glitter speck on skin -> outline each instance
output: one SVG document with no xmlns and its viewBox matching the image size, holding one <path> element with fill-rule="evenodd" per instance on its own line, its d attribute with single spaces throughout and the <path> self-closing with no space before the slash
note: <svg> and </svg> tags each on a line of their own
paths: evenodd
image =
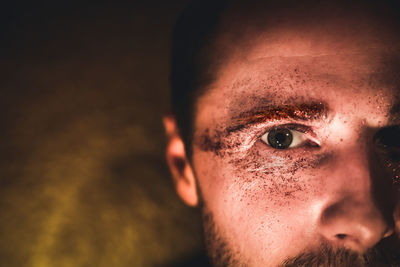
<svg viewBox="0 0 400 267">
<path fill-rule="evenodd" d="M 232 46 L 229 55 L 210 90 L 198 99 L 195 139 L 194 160 L 198 172 L 199 184 L 204 193 L 204 198 L 215 216 L 215 220 L 233 255 L 238 255 L 245 259 L 258 258 L 249 266 L 268 266 L 274 257 L 274 263 L 299 252 L 294 248 L 305 249 L 316 244 L 323 233 L 324 220 L 343 222 L 347 225 L 361 218 L 357 227 L 364 223 L 379 222 L 370 229 L 381 229 L 384 222 L 379 221 L 380 213 L 374 209 L 377 205 L 369 205 L 372 198 L 369 178 L 382 178 L 380 171 L 385 172 L 386 183 L 399 182 L 399 174 L 394 172 L 395 161 L 389 168 L 381 160 L 376 173 L 371 173 L 371 164 L 378 163 L 369 159 L 369 131 L 387 127 L 394 89 L 381 82 L 389 67 L 382 60 L 382 53 L 388 51 L 384 45 L 365 48 L 365 43 L 378 36 L 370 36 L 370 28 L 362 26 L 362 34 L 352 32 L 339 40 L 336 35 L 344 29 L 343 24 L 332 23 L 321 28 L 314 23 L 305 26 L 306 31 L 294 34 L 285 27 L 283 32 L 277 31 L 266 37 L 251 38 L 251 44 L 244 51 L 242 41 L 224 44 Z M 302 126 L 304 135 L 318 140 L 319 147 L 304 146 L 278 151 L 260 141 L 260 137 L 272 128 L 290 125 Z M 299 112 L 301 104 L 329 105 L 327 115 L 318 117 L 307 111 Z M 350 218 L 343 218 L 343 214 L 353 215 L 359 208 L 370 208 Z M 351 22 L 358 23 L 352 13 Z M 338 212 L 330 212 L 334 206 Z"/>
</svg>

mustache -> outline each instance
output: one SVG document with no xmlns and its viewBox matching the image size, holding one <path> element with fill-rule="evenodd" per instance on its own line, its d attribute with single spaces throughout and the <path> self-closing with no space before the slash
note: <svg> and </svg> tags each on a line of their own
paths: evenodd
<svg viewBox="0 0 400 267">
<path fill-rule="evenodd" d="M 343 248 L 335 249 L 324 244 L 318 251 L 305 252 L 284 261 L 279 267 L 378 267 L 382 266 L 389 267 L 400 267 L 400 251 L 392 248 L 375 247 L 362 254 Z"/>
</svg>

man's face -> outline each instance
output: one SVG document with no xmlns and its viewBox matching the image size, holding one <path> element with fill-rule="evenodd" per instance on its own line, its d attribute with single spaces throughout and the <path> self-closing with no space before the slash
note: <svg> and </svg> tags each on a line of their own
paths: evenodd
<svg viewBox="0 0 400 267">
<path fill-rule="evenodd" d="M 276 266 L 286 259 L 307 251 L 317 250 L 323 245 L 335 248 L 344 248 L 361 253 L 388 239 L 397 239 L 396 223 L 400 223 L 397 206 L 400 169 L 399 138 L 400 112 L 399 99 L 400 43 L 395 33 L 382 26 L 373 26 L 365 21 L 357 24 L 357 19 L 320 25 L 280 26 L 270 30 L 250 33 L 230 44 L 230 38 L 221 37 L 220 43 L 230 52 L 219 68 L 216 79 L 205 94 L 197 100 L 193 149 L 193 167 L 203 202 L 206 234 L 212 255 L 228 262 L 253 266 Z"/>
</svg>

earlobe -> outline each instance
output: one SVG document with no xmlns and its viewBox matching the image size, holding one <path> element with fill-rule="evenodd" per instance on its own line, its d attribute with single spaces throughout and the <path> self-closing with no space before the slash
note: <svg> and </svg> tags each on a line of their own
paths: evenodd
<svg viewBox="0 0 400 267">
<path fill-rule="evenodd" d="M 167 140 L 166 159 L 172 174 L 176 190 L 181 199 L 189 206 L 196 206 L 198 203 L 198 199 L 195 176 L 191 165 L 187 158 L 183 141 L 179 135 L 176 123 L 174 117 L 170 115 L 168 115 L 163 118 L 164 125 L 166 132 L 167 136 Z"/>
</svg>

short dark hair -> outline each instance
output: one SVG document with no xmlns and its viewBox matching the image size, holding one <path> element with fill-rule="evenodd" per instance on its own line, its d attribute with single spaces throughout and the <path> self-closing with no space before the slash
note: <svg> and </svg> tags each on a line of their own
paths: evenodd
<svg viewBox="0 0 400 267">
<path fill-rule="evenodd" d="M 210 55 L 206 50 L 210 49 L 215 39 L 216 28 L 228 1 L 208 0 L 199 0 L 197 1 L 192 1 L 184 10 L 179 17 L 175 26 L 172 38 L 171 69 L 170 75 L 172 111 L 176 119 L 180 135 L 185 144 L 186 152 L 189 158 L 191 157 L 191 146 L 193 130 L 193 120 L 195 101 L 201 93 L 201 89 L 214 78 L 210 70 L 212 62 Z"/>
</svg>

